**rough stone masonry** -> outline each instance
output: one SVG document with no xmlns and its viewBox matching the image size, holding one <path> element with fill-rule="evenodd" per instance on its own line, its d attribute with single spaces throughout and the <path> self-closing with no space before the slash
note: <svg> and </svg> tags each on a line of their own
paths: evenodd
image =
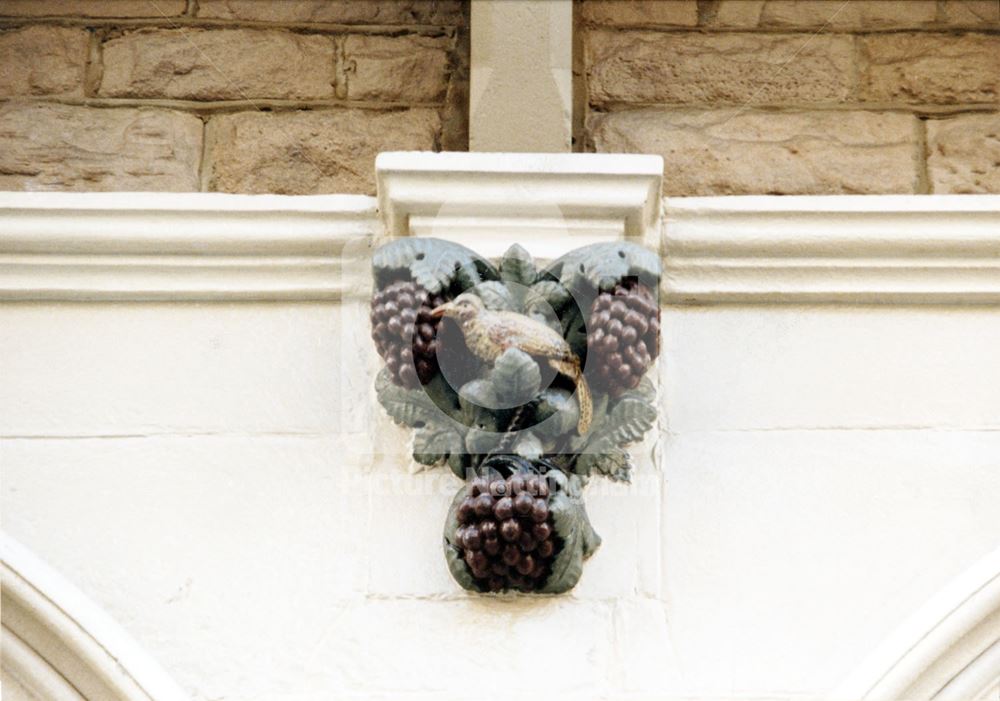
<svg viewBox="0 0 1000 701">
<path fill-rule="evenodd" d="M 54 190 L 145 190 L 307 193 L 373 193 L 373 156 L 386 149 L 465 150 L 468 144 L 468 2 L 451 0 L 1 0 L 0 13 L 0 188 Z M 576 149 L 660 153 L 666 158 L 667 195 L 854 193 L 949 193 L 1000 192 L 1000 4 L 995 0 L 581 0 L 577 7 Z"/>
<path fill-rule="evenodd" d="M 284 0 L 280 3 L 244 0 L 2 0 L 0 14 L 0 188 L 16 190 L 145 190 L 307 194 L 335 192 L 373 193 L 373 159 L 381 150 L 465 150 L 467 142 L 466 112 L 468 67 L 467 8 L 457 0 Z"/>
<path fill-rule="evenodd" d="M 586 90 L 586 114 L 578 115 L 577 138 L 590 151 L 659 153 L 665 157 L 665 193 L 671 195 L 889 193 L 1000 193 L 1000 4 L 994 0 L 758 0 L 583 0 L 576 25 L 584 46 L 577 65 L 577 90 Z"/>
</svg>

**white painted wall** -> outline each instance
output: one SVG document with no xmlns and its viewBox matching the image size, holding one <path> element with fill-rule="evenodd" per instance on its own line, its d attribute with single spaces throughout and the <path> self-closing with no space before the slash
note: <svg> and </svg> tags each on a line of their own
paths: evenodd
<svg viewBox="0 0 1000 701">
<path fill-rule="evenodd" d="M 553 598 L 471 596 L 451 581 L 439 548 L 444 513 L 459 482 L 443 470 L 410 475 L 404 433 L 379 413 L 370 389 L 376 362 L 367 335 L 363 281 L 331 291 L 242 293 L 235 300 L 137 301 L 8 300 L 0 305 L 0 465 L 3 530 L 54 565 L 121 624 L 195 699 L 462 698 L 841 698 L 842 689 L 869 690 L 858 669 L 897 662 L 883 642 L 967 571 L 1000 547 L 1000 306 L 937 301 L 926 304 L 802 303 L 788 287 L 774 288 L 764 302 L 686 303 L 670 279 L 671 216 L 667 208 L 668 279 L 660 373 L 662 422 L 659 436 L 637 450 L 640 466 L 632 489 L 595 481 L 587 497 L 592 520 L 605 541 L 572 594 Z M 354 219 L 376 225 L 374 211 L 359 208 Z M 2 262 L 21 255 L 6 247 Z"/>
</svg>

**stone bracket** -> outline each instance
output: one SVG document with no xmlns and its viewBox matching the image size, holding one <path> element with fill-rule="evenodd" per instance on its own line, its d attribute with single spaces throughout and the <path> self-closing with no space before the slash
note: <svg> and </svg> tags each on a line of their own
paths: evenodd
<svg viewBox="0 0 1000 701">
<path fill-rule="evenodd" d="M 386 152 L 379 155 L 376 162 L 379 210 L 387 236 L 429 236 L 468 244 L 487 257 L 499 256 L 515 240 L 539 259 L 551 259 L 580 246 L 601 241 L 624 239 L 656 247 L 661 209 L 662 157 L 645 155 Z"/>
</svg>

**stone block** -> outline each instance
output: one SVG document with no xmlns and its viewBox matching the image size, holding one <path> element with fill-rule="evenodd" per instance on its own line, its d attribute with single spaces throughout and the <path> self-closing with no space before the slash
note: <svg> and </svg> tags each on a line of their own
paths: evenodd
<svg viewBox="0 0 1000 701">
<path fill-rule="evenodd" d="M 273 112 L 247 112 L 213 117 L 207 122 L 208 189 L 227 192 L 300 194 L 329 193 L 374 194 L 374 158 L 382 150 L 433 150 L 440 126 L 438 113 L 430 109 L 413 109 L 402 111 L 382 111 L 355 109 L 333 109 L 320 111 Z"/>
<path fill-rule="evenodd" d="M 0 16 L 35 17 L 75 17 L 98 18 L 175 17 L 183 14 L 187 6 L 187 0 L 4 0 L 0 5 Z"/>
<path fill-rule="evenodd" d="M 215 100 L 284 99 L 321 99 L 334 97 L 335 56 L 333 39 L 325 36 L 299 34 L 275 30 L 227 29 L 143 29 L 129 32 L 103 43 L 104 72 L 98 94 L 103 97 L 166 98 L 210 101 Z"/>
<path fill-rule="evenodd" d="M 462 3 L 458 0 L 279 0 L 200 0 L 197 15 L 205 18 L 283 23 L 331 23 L 387 25 L 430 24 L 454 25 L 463 23 Z"/>
<path fill-rule="evenodd" d="M 853 39 L 847 36 L 821 35 L 810 38 L 805 35 L 725 34 L 701 34 L 591 30 L 586 37 L 586 54 L 590 100 L 595 104 L 613 102 L 691 104 L 766 104 L 796 102 L 837 102 L 850 99 L 854 91 Z"/>
<path fill-rule="evenodd" d="M 81 29 L 38 25 L 0 33 L 0 97 L 31 95 L 82 95 L 89 37 L 87 30 Z"/>
<path fill-rule="evenodd" d="M 847 3 L 840 0 L 721 0 L 710 14 L 707 22 L 710 26 L 752 28 L 763 27 L 786 28 L 843 29 L 869 30 L 874 29 L 905 29 L 925 26 L 934 23 L 937 18 L 937 3 L 933 0 L 851 0 Z"/>
<path fill-rule="evenodd" d="M 364 35 L 350 35 L 343 40 L 344 59 L 347 63 L 346 76 L 346 98 L 354 100 L 379 100 L 395 102 L 440 102 L 446 95 L 449 71 L 446 39 L 407 35 L 397 37 Z"/>
<path fill-rule="evenodd" d="M 941 104 L 972 103 L 997 104 L 1000 99 L 1000 36 L 985 34 L 964 34 L 896 33 L 860 37 L 860 52 L 861 98 L 869 101 Z"/>
<path fill-rule="evenodd" d="M 665 158 L 664 193 L 669 195 L 808 194 L 865 194 L 914 192 L 916 181 L 916 120 L 911 115 L 861 111 L 827 111 L 780 113 L 727 110 L 704 111 L 647 108 L 591 116 L 590 136 L 598 152 L 629 152 L 661 154 Z"/>
<path fill-rule="evenodd" d="M 586 21 L 609 26 L 645 26 L 650 25 L 695 27 L 698 23 L 698 10 L 696 0 L 585 0 L 582 5 L 583 16 Z"/>
<path fill-rule="evenodd" d="M 945 22 L 956 25 L 969 26 L 993 25 L 1000 24 L 1000 3 L 990 0 L 943 0 L 942 5 L 943 18 Z"/>
<path fill-rule="evenodd" d="M 932 120 L 927 123 L 928 156 L 928 173 L 933 193 L 985 193 L 1000 194 L 1000 113 L 968 114 L 944 120 Z"/>
<path fill-rule="evenodd" d="M 0 190 L 195 191 L 199 189 L 198 173 L 201 153 L 203 124 L 198 117 L 176 111 L 157 109 L 103 109 L 53 104 L 10 104 L 0 107 L 0 141 L 5 145 L 0 151 Z"/>
</svg>

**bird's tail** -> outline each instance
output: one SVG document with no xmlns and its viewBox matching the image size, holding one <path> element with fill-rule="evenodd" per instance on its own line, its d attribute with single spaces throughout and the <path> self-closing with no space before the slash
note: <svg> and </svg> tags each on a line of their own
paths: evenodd
<svg viewBox="0 0 1000 701">
<path fill-rule="evenodd" d="M 570 360 L 564 360 L 550 359 L 550 363 L 556 370 L 572 379 L 575 383 L 579 407 L 579 416 L 577 430 L 580 435 L 586 434 L 589 430 L 592 422 L 593 414 L 592 397 L 589 386 L 583 373 L 578 360 L 574 359 Z"/>
</svg>

